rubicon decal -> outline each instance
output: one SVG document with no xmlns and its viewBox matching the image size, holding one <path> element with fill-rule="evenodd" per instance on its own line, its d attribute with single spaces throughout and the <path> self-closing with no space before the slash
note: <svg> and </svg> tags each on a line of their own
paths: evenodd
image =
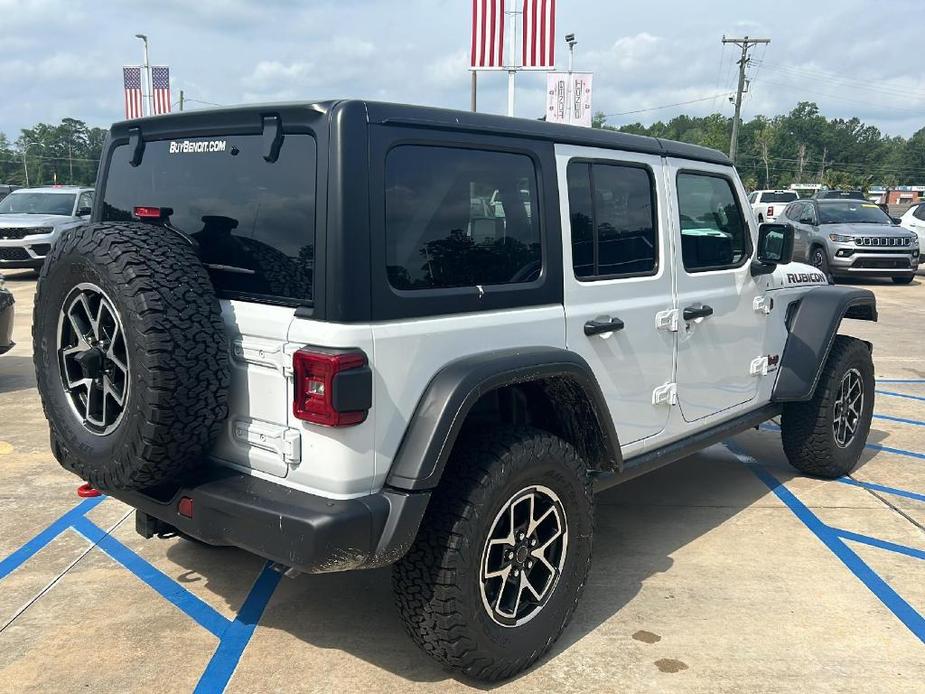
<svg viewBox="0 0 925 694">
<path fill-rule="evenodd" d="M 824 275 L 820 273 L 786 273 L 786 279 L 788 284 L 827 283 L 827 281 Z"/>
<path fill-rule="evenodd" d="M 169 147 L 169 154 L 184 153 L 193 153 L 224 152 L 226 149 L 226 140 L 198 141 L 183 140 L 181 141 L 171 141 Z"/>
</svg>

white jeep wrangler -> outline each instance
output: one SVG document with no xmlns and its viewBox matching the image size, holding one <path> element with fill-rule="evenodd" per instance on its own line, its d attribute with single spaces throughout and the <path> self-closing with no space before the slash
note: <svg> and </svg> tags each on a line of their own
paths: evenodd
<svg viewBox="0 0 925 694">
<path fill-rule="evenodd" d="M 569 621 L 589 572 L 595 492 L 659 467 L 781 414 L 785 453 L 796 468 L 808 474 L 836 478 L 855 467 L 868 435 L 875 392 L 870 344 L 836 334 L 842 317 L 876 321 L 875 298 L 868 290 L 832 286 L 812 267 L 791 263 L 792 231 L 786 224 L 756 226 L 737 173 L 723 154 L 699 147 L 611 132 L 459 112 L 356 100 L 195 112 L 114 124 L 99 173 L 93 223 L 69 232 L 55 245 L 37 286 L 33 347 L 39 385 L 57 460 L 92 485 L 137 508 L 137 530 L 147 537 L 173 531 L 211 544 L 241 547 L 299 572 L 329 572 L 393 565 L 397 603 L 408 632 L 429 655 L 474 678 L 498 680 L 522 671 L 546 652 Z"/>
</svg>

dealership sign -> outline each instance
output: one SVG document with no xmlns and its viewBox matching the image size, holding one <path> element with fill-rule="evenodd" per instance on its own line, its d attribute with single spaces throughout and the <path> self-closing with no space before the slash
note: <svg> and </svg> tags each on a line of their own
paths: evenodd
<svg viewBox="0 0 925 694">
<path fill-rule="evenodd" d="M 547 77 L 547 94 L 546 117 L 547 122 L 562 123 L 590 127 L 592 123 L 591 99 L 592 93 L 592 73 L 548 72 Z"/>
</svg>

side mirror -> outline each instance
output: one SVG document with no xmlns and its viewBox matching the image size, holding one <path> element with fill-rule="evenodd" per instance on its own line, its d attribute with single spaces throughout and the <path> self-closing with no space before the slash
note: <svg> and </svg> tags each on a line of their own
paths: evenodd
<svg viewBox="0 0 925 694">
<path fill-rule="evenodd" d="M 893 224 L 896 225 L 901 225 L 902 221 L 901 218 L 894 217 L 890 217 Z"/>
<path fill-rule="evenodd" d="M 756 258 L 751 264 L 751 272 L 753 276 L 772 273 L 778 264 L 787 264 L 792 260 L 794 239 L 793 227 L 789 224 L 769 223 L 760 224 L 758 238 Z"/>
<path fill-rule="evenodd" d="M 80 207 L 77 211 L 77 216 L 81 217 L 90 216 L 92 213 L 92 207 Z"/>
</svg>

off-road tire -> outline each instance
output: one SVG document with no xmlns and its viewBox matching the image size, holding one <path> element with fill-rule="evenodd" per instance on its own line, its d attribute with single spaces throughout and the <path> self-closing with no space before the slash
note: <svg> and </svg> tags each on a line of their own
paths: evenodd
<svg viewBox="0 0 925 694">
<path fill-rule="evenodd" d="M 857 465 L 867 440 L 874 406 L 874 370 L 870 350 L 864 342 L 852 337 L 837 335 L 811 401 L 786 403 L 782 416 L 782 440 L 785 453 L 791 465 L 804 474 L 831 479 L 849 474 Z M 833 427 L 835 401 L 844 376 L 852 368 L 860 373 L 864 391 L 861 412 L 854 437 L 846 448 L 836 445 Z"/>
<path fill-rule="evenodd" d="M 34 364 L 44 411 L 50 424 L 53 451 L 62 465 L 101 490 L 135 490 L 151 487 L 179 477 L 200 462 L 227 418 L 230 377 L 229 349 L 218 300 L 207 273 L 189 243 L 177 233 L 154 225 L 127 222 L 87 224 L 67 232 L 54 246 L 43 267 L 37 285 L 33 323 Z M 110 434 L 94 435 L 80 423 L 63 388 L 58 349 L 58 320 L 65 298 L 79 283 L 91 283 L 104 291 L 121 317 L 129 363 L 130 386 L 120 422 Z"/>
<path fill-rule="evenodd" d="M 910 275 L 908 276 L 893 276 L 891 279 L 894 284 L 903 285 L 911 284 L 914 279 L 914 275 Z"/>
<path fill-rule="evenodd" d="M 572 445 L 547 432 L 527 427 L 502 427 L 489 432 L 471 432 L 459 441 L 439 487 L 435 491 L 413 547 L 393 569 L 393 588 L 401 618 L 410 636 L 426 653 L 444 665 L 478 681 L 499 681 L 519 673 L 543 656 L 561 634 L 576 608 L 589 571 L 593 525 L 593 493 L 586 465 Z M 496 515 L 513 494 L 527 485 L 545 485 L 561 497 L 568 524 L 568 548 L 560 576 L 547 602 L 531 620 L 518 626 L 501 626 L 492 619 L 482 602 L 480 575 L 483 548 Z"/>
</svg>

